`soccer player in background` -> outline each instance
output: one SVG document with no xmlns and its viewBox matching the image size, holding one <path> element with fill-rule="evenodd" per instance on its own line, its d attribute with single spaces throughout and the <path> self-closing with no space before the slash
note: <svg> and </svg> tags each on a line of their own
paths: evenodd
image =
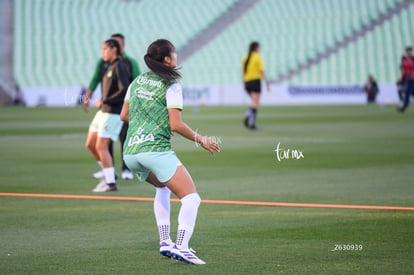
<svg viewBox="0 0 414 275">
<path fill-rule="evenodd" d="M 111 38 L 116 39 L 119 43 L 121 47 L 122 60 L 125 64 L 127 68 L 128 72 L 128 78 L 130 82 L 140 74 L 140 70 L 137 61 L 125 53 L 125 38 L 123 34 L 119 33 L 111 34 Z M 89 92 L 93 92 L 101 81 L 104 74 L 109 64 L 100 58 L 96 64 L 94 73 L 92 78 L 88 87 Z M 121 147 L 122 171 L 122 179 L 126 179 L 128 180 L 133 179 L 133 175 L 129 170 L 122 158 L 123 152 L 123 145 L 125 140 L 128 127 L 128 123 L 123 123 L 123 125 L 119 136 Z M 93 174 L 94 178 L 99 179 L 103 178 L 104 176 L 101 165 L 98 163 L 101 169 L 97 172 Z M 113 159 L 113 142 L 111 141 L 109 145 L 110 153 Z"/>
<path fill-rule="evenodd" d="M 379 90 L 377 82 L 373 76 L 374 75 L 369 75 L 367 80 L 364 85 L 364 89 L 367 96 L 367 103 L 374 103 L 376 102 L 376 98 L 379 92 Z"/>
<path fill-rule="evenodd" d="M 99 103 L 100 109 L 96 114 L 90 125 L 88 135 L 85 144 L 103 170 L 104 178 L 93 190 L 95 192 L 101 192 L 114 191 L 118 190 L 115 179 L 115 171 L 112 157 L 109 151 L 109 147 L 111 140 L 116 141 L 120 133 L 123 123 L 120 118 L 120 114 L 124 98 L 129 84 L 127 66 L 122 62 L 121 47 L 119 43 L 116 39 L 111 38 L 105 41 L 103 45 L 102 52 L 103 61 L 108 62 L 108 66 L 102 77 L 102 98 Z M 92 91 L 88 90 L 82 107 L 88 112 L 89 104 L 89 100 L 92 96 Z"/>
<path fill-rule="evenodd" d="M 261 85 L 262 78 L 266 83 L 267 91 L 270 91 L 270 86 L 265 73 L 264 69 L 264 65 L 261 57 L 259 53 L 259 48 L 260 46 L 258 42 L 255 41 L 250 44 L 249 48 L 248 55 L 243 57 L 242 62 L 242 75 L 245 89 L 251 99 L 251 103 L 249 109 L 246 113 L 244 121 L 244 125 L 249 129 L 254 130 L 256 129 L 256 121 L 258 108 L 260 103 Z"/>
<path fill-rule="evenodd" d="M 181 86 L 177 81 L 182 77 L 177 69 L 177 57 L 174 46 L 168 40 L 160 39 L 153 42 L 148 48 L 144 60 L 150 71 L 138 76 L 128 88 L 121 114 L 121 119 L 130 123 L 124 148 L 124 159 L 129 168 L 135 173 L 140 181 L 146 181 L 155 186 L 156 193 L 154 203 L 154 211 L 160 239 L 160 254 L 167 257 L 172 257 L 180 261 L 191 264 L 205 264 L 205 262 L 197 257 L 189 247 L 189 242 L 195 226 L 198 210 L 201 200 L 191 176 L 172 150 L 170 140 L 172 132 L 178 133 L 184 137 L 195 142 L 209 152 L 213 154 L 220 151 L 219 145 L 211 138 L 200 135 L 189 127 L 181 118 L 181 111 L 183 107 L 183 99 Z M 172 242 L 170 235 L 170 190 L 181 200 L 181 206 L 178 217 L 178 228 L 176 242 Z"/>
<path fill-rule="evenodd" d="M 414 95 L 414 58 L 412 54 L 412 47 L 406 47 L 406 54 L 402 57 L 400 66 L 401 70 L 401 76 L 399 82 L 401 82 L 403 86 L 404 93 L 403 102 L 403 106 L 399 108 L 398 107 L 398 111 L 402 113 L 406 110 L 408 106 L 410 101 L 410 97 Z"/>
</svg>

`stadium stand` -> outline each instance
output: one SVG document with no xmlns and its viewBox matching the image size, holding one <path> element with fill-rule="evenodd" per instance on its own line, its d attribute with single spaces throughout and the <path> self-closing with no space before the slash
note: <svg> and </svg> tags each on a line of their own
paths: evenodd
<svg viewBox="0 0 414 275">
<path fill-rule="evenodd" d="M 315 84 L 320 83 L 335 84 L 358 83 L 363 83 L 369 74 L 373 74 L 376 78 L 391 83 L 395 82 L 399 74 L 399 59 L 403 52 L 405 47 L 412 44 L 412 34 L 414 34 L 413 21 L 410 15 L 414 13 L 414 4 L 405 9 L 397 16 L 393 17 L 388 21 L 384 22 L 382 26 L 371 31 L 367 32 L 365 36 L 351 44 L 346 48 L 341 49 L 337 54 L 324 61 L 318 66 L 313 67 L 309 70 L 292 78 L 291 81 L 297 83 Z"/>
<path fill-rule="evenodd" d="M 222 84 L 229 83 L 237 83 L 240 79 L 240 56 L 246 53 L 249 41 L 254 40 L 261 41 L 263 54 L 268 74 L 272 79 L 290 72 L 296 77 L 289 79 L 289 83 L 361 83 L 360 78 L 364 79 L 369 71 L 364 70 L 366 56 L 365 43 L 355 45 L 355 41 L 346 45 L 336 45 L 340 41 L 350 38 L 353 33 L 361 28 L 366 24 L 399 3 L 398 1 L 359 1 L 355 0 L 345 1 L 333 1 L 329 0 L 313 1 L 291 0 L 293 1 L 261 1 L 225 32 L 198 53 L 193 59 L 186 62 L 184 68 L 187 73 L 197 71 L 202 72 L 200 76 L 194 76 L 197 82 L 207 85 L 211 81 L 218 81 Z M 396 42 L 391 42 L 380 47 L 369 48 L 368 51 L 377 54 L 376 63 L 372 66 L 380 66 L 385 61 L 386 72 L 381 75 L 381 81 L 394 83 L 397 72 L 389 68 L 396 68 L 395 63 L 404 47 L 396 48 L 391 45 Z M 327 60 L 320 65 L 320 70 L 313 74 L 306 73 L 297 74 L 307 61 L 332 48 L 346 48 L 350 46 L 349 51 L 337 50 L 327 59 L 332 59 L 336 54 L 338 60 Z M 387 27 L 387 21 L 382 31 L 382 26 L 378 26 L 380 34 L 388 41 L 390 33 L 395 34 L 393 41 L 400 39 L 402 34 L 400 26 Z M 205 67 L 202 61 L 205 56 L 210 57 L 206 67 L 216 65 L 213 71 Z M 403 24 L 412 25 L 412 18 Z M 213 72 L 219 76 L 210 76 Z M 384 59 L 384 54 L 391 58 Z M 399 17 L 394 15 L 393 20 Z"/>
<path fill-rule="evenodd" d="M 14 79 L 13 75 L 11 70 L 13 61 L 12 62 L 11 54 L 13 50 L 12 42 L 13 16 L 13 7 L 10 1 L 2 0 L 4 1 L 0 1 L 0 105 L 9 104 L 12 100 L 14 96 L 15 92 L 13 87 Z"/>
<path fill-rule="evenodd" d="M 15 29 L 14 70 L 16 79 L 27 86 L 52 86 L 79 85 L 88 81 L 100 52 L 102 42 L 113 33 L 121 32 L 126 36 L 127 52 L 138 59 L 143 67 L 142 58 L 148 44 L 155 39 L 163 37 L 171 39 L 178 49 L 192 39 L 194 35 L 214 21 L 218 15 L 231 6 L 236 0 L 212 0 L 207 6 L 203 1 L 181 0 L 179 5 L 174 1 L 148 1 L 131 2 L 104 0 L 100 1 L 84 1 L 80 0 L 66 1 L 53 1 L 49 0 L 33 1 L 15 0 L 14 5 L 15 15 Z M 186 7 L 183 14 L 182 6 Z M 123 15 L 117 17 L 112 14 Z"/>
<path fill-rule="evenodd" d="M 142 58 L 148 44 L 156 38 L 169 38 L 177 47 L 178 51 L 193 43 L 209 30 L 218 33 L 201 45 L 196 45 L 191 54 L 180 63 L 184 77 L 183 84 L 190 85 L 233 84 L 241 82 L 241 57 L 246 53 L 249 42 L 256 39 L 262 44 L 261 51 L 269 78 L 295 84 L 360 83 L 365 80 L 368 73 L 373 73 L 380 82 L 394 83 L 398 74 L 398 61 L 406 45 L 413 44 L 414 24 L 412 0 L 289 0 L 268 0 L 256 1 L 234 21 L 223 29 L 218 28 L 216 23 L 225 19 L 230 9 L 241 2 L 237 0 L 211 0 L 206 6 L 205 1 L 182 0 L 176 1 L 161 0 L 119 1 L 108 0 L 94 1 L 59 1 L 45 0 L 33 1 L 15 0 L 14 67 L 14 74 L 17 81 L 25 86 L 79 86 L 88 82 L 97 59 L 100 55 L 101 44 L 111 33 L 120 32 L 125 34 L 128 54 L 137 58 L 141 68 L 145 68 Z"/>
</svg>

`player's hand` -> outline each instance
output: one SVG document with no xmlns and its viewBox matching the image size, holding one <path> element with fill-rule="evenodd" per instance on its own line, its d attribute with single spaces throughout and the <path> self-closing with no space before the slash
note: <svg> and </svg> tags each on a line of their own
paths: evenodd
<svg viewBox="0 0 414 275">
<path fill-rule="evenodd" d="M 213 155 L 217 152 L 220 152 L 221 150 L 219 143 L 212 139 L 212 138 L 205 136 L 204 136 L 199 143 L 202 147 Z"/>
<path fill-rule="evenodd" d="M 103 103 L 103 101 L 101 100 L 97 100 L 94 102 L 94 106 L 99 109 L 100 109 Z"/>
<path fill-rule="evenodd" d="M 89 101 L 88 100 L 84 100 L 82 104 L 83 110 L 86 112 L 90 111 L 89 110 Z"/>
<path fill-rule="evenodd" d="M 86 112 L 90 111 L 89 110 L 89 103 L 92 96 L 92 91 L 88 90 L 87 90 L 85 95 L 83 97 L 83 110 Z"/>
</svg>

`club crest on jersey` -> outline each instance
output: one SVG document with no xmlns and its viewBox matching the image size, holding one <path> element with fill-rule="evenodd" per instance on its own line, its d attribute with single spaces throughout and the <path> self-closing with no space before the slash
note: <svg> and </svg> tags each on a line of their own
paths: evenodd
<svg viewBox="0 0 414 275">
<path fill-rule="evenodd" d="M 108 70 L 107 77 L 110 78 L 112 77 L 112 70 L 110 70 L 109 72 Z"/>
</svg>

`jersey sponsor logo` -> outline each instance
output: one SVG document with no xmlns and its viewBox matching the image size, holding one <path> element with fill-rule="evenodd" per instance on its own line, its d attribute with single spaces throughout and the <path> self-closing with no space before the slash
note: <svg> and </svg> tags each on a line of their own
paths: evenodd
<svg viewBox="0 0 414 275">
<path fill-rule="evenodd" d="M 159 87 L 157 88 L 162 88 L 163 85 L 161 81 L 159 81 L 151 79 L 141 76 L 139 76 L 137 80 L 137 83 L 140 84 L 145 84 L 150 86 Z"/>
<path fill-rule="evenodd" d="M 155 95 L 155 92 L 153 92 L 140 88 L 139 88 L 134 91 L 134 92 L 137 97 L 142 98 L 148 100 L 153 100 Z"/>
<path fill-rule="evenodd" d="M 154 137 L 152 133 L 145 135 L 146 134 L 142 134 L 143 130 L 143 128 L 139 128 L 134 136 L 130 137 L 128 141 L 128 146 L 131 146 L 144 143 L 145 142 L 151 141 L 152 142 L 154 141 Z"/>
</svg>

